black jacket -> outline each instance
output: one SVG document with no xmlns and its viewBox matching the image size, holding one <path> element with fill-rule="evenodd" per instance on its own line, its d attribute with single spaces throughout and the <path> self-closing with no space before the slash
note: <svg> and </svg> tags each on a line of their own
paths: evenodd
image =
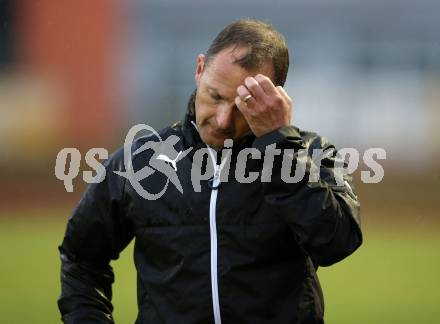
<svg viewBox="0 0 440 324">
<path fill-rule="evenodd" d="M 115 279 L 109 262 L 118 258 L 119 253 L 135 238 L 134 256 L 138 277 L 138 323 L 152 324 L 157 323 L 188 324 L 193 323 L 251 323 L 323 323 L 323 296 L 316 272 L 317 266 L 328 266 L 345 258 L 360 246 L 362 239 L 359 222 L 359 205 L 349 176 L 345 176 L 345 186 L 336 186 L 332 171 L 334 166 L 335 152 L 323 160 L 320 169 L 320 181 L 312 183 L 308 182 L 309 168 L 303 180 L 297 183 L 286 183 L 280 179 L 281 158 L 276 156 L 271 182 L 238 183 L 234 176 L 234 159 L 243 147 L 254 147 L 263 152 L 267 145 L 275 143 L 279 149 L 307 149 L 310 154 L 307 161 L 310 168 L 312 151 L 317 148 L 332 149 L 332 145 L 316 134 L 300 131 L 294 127 L 285 127 L 256 139 L 248 136 L 233 146 L 229 180 L 218 185 L 211 180 L 201 180 L 201 192 L 195 192 L 190 179 L 190 169 L 195 150 L 204 146 L 188 114 L 184 122 L 165 129 L 160 132 L 163 141 L 172 134 L 180 138 L 175 147 L 177 152 L 193 147 L 190 153 L 177 163 L 177 174 L 183 189 L 182 193 L 170 182 L 161 199 L 147 200 L 138 195 L 129 181 L 112 171 L 125 171 L 123 148 L 106 160 L 106 178 L 100 183 L 90 185 L 69 220 L 64 239 L 60 248 L 62 264 L 61 276 L 62 290 L 58 303 L 64 323 L 112 323 L 111 285 Z M 166 176 L 158 170 L 141 181 L 142 188 L 151 193 L 160 192 L 166 183 Z M 136 172 L 149 163 L 154 150 L 148 149 L 132 158 L 133 167 Z M 262 171 L 262 160 L 248 159 L 246 172 Z M 133 143 L 132 152 L 155 138 L 145 136 Z M 298 155 L 292 155 L 294 163 Z"/>
</svg>

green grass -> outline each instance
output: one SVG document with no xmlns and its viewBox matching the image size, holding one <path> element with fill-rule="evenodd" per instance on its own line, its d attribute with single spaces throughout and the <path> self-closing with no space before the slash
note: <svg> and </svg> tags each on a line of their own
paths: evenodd
<svg viewBox="0 0 440 324">
<path fill-rule="evenodd" d="M 331 267 L 321 268 L 318 272 L 326 300 L 326 323 L 344 324 L 407 323 L 438 323 L 438 312 L 440 308 L 440 286 L 438 278 L 440 267 L 440 261 L 438 249 L 440 245 L 440 236 L 433 233 L 415 233 L 405 229 L 393 230 L 389 232 L 381 231 L 366 233 L 364 245 L 354 254 L 349 258 Z"/>
<path fill-rule="evenodd" d="M 436 315 L 440 309 L 440 286 L 438 278 L 440 267 L 440 260 L 438 250 L 440 246 L 440 236 L 434 231 L 411 230 L 407 228 L 388 230 L 377 228 L 366 232 L 364 244 L 359 251 L 348 259 L 332 267 L 320 268 L 318 273 L 320 277 L 326 299 L 326 324 L 336 324 L 425 323 L 437 323 Z M 57 246 L 61 241 L 68 212 L 61 210 L 52 210 L 49 215 L 43 211 L 11 214 L 6 218 L 0 218 L 0 323 L 60 323 L 56 302 L 59 292 L 59 262 Z M 114 291 L 115 318 L 117 323 L 133 323 L 136 317 L 136 284 L 135 271 L 132 261 L 132 245 L 122 253 L 120 260 L 113 263 L 116 276 Z"/>
</svg>

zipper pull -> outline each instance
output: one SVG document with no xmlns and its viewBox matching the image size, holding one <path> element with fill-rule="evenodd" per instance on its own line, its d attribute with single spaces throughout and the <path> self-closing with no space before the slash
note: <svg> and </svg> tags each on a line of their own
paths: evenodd
<svg viewBox="0 0 440 324">
<path fill-rule="evenodd" d="M 220 170 L 219 166 L 216 166 L 215 169 L 214 175 L 214 179 L 218 179 L 220 176 Z"/>
<path fill-rule="evenodd" d="M 221 182 L 219 181 L 220 177 L 220 169 L 218 165 L 215 165 L 214 168 L 214 176 L 210 179 L 208 180 L 208 184 L 211 189 L 214 190 L 218 189 L 219 185 L 220 187 Z"/>
</svg>

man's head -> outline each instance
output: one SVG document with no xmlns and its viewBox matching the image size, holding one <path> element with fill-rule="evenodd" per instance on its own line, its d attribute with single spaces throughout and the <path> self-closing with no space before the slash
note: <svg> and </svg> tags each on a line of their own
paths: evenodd
<svg viewBox="0 0 440 324">
<path fill-rule="evenodd" d="M 246 77 L 261 74 L 268 76 L 275 85 L 283 86 L 286 79 L 289 63 L 288 49 L 283 36 L 270 25 L 260 21 L 252 20 L 239 20 L 227 26 L 215 39 L 207 51 L 206 56 L 202 54 L 198 55 L 195 77 L 197 88 L 195 103 L 196 122 L 202 139 L 206 144 L 215 147 L 222 147 L 225 139 L 229 138 L 237 140 L 251 133 L 250 129 L 244 117 L 235 105 L 236 90 L 239 85 L 243 84 Z"/>
</svg>

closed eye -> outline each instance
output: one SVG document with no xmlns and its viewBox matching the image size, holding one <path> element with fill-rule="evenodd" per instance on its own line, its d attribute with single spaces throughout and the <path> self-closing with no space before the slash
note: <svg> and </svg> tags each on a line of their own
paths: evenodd
<svg viewBox="0 0 440 324">
<path fill-rule="evenodd" d="M 218 93 L 217 89 L 213 88 L 208 86 L 207 91 L 209 95 L 214 101 L 218 101 L 225 100 L 225 98 Z"/>
<path fill-rule="evenodd" d="M 213 99 L 217 101 L 223 100 L 223 96 L 222 98 L 221 96 L 217 94 L 213 94 L 211 93 L 210 95 L 212 99 Z"/>
</svg>

